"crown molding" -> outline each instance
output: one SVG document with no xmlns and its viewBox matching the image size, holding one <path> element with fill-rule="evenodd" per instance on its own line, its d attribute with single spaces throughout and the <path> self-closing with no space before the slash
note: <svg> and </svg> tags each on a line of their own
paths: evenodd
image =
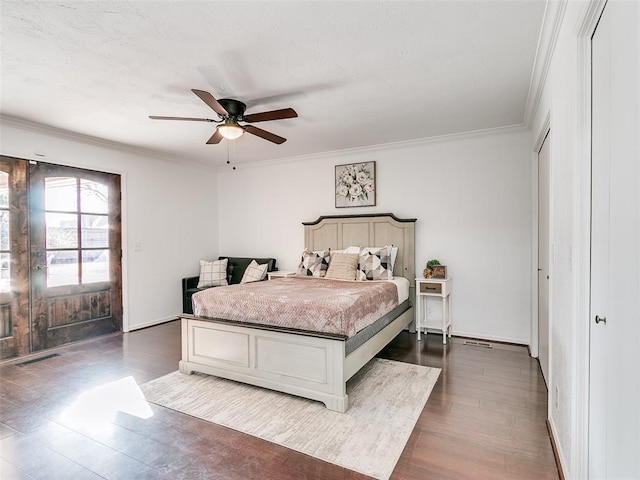
<svg viewBox="0 0 640 480">
<path fill-rule="evenodd" d="M 549 0 L 546 5 L 545 12 L 539 36 L 535 60 L 530 82 L 529 92 L 525 109 L 524 121 L 524 125 L 528 127 L 530 126 L 538 109 L 555 49 L 564 16 L 568 2 L 568 0 Z"/>
<path fill-rule="evenodd" d="M 523 123 L 512 125 L 443 135 L 403 141 L 395 142 L 321 152 L 304 155 L 285 157 L 274 159 L 236 164 L 235 168 L 253 168 L 281 164 L 285 164 L 294 162 L 309 161 L 325 158 L 330 155 L 338 156 L 343 155 L 352 155 L 364 153 L 378 152 L 388 150 L 394 150 L 443 142 L 448 142 L 481 137 L 491 135 L 519 132 L 529 130 Z M 218 167 L 218 171 L 226 171 L 235 165 L 232 164 Z"/>
<path fill-rule="evenodd" d="M 17 118 L 11 116 L 0 114 L 0 124 L 66 139 L 96 146 L 152 158 L 156 160 L 219 171 L 226 171 L 233 167 L 240 168 L 249 168 L 303 161 L 309 161 L 325 157 L 329 155 L 350 155 L 411 147 L 443 142 L 448 142 L 499 134 L 523 131 L 527 130 L 527 126 L 521 123 L 512 125 L 429 137 L 396 142 L 328 151 L 296 156 L 237 164 L 217 166 L 207 165 L 201 162 L 185 161 L 178 157 L 174 157 L 155 150 L 142 148 L 103 139 Z"/>
<path fill-rule="evenodd" d="M 74 132 L 43 124 L 22 119 L 8 115 L 0 114 L 0 124 L 24 130 L 65 139 L 85 144 L 150 158 L 155 160 L 186 165 L 193 167 L 196 166 L 211 169 L 215 168 L 199 162 L 185 161 L 178 157 L 171 156 L 156 150 L 133 146 L 92 136 Z"/>
</svg>

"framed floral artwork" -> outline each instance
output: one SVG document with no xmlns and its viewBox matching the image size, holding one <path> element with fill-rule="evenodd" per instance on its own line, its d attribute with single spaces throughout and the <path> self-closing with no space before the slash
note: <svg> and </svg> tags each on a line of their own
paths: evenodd
<svg viewBox="0 0 640 480">
<path fill-rule="evenodd" d="M 376 206 L 375 171 L 375 161 L 359 163 L 340 165 L 335 166 L 335 204 L 336 208 L 371 206 Z"/>
</svg>

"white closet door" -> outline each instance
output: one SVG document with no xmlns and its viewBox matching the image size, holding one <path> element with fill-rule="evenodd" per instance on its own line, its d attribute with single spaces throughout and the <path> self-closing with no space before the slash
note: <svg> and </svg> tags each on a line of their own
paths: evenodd
<svg viewBox="0 0 640 480">
<path fill-rule="evenodd" d="M 640 478 L 640 191 L 640 37 L 638 31 L 640 20 L 640 3 L 633 1 L 608 1 L 592 40 L 592 189 L 590 363 L 589 434 L 589 479 L 623 479 Z"/>
</svg>

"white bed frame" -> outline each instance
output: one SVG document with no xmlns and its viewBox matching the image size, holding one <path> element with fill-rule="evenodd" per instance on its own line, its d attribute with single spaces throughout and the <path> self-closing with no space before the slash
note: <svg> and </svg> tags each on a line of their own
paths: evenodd
<svg viewBox="0 0 640 480">
<path fill-rule="evenodd" d="M 345 412 L 349 406 L 345 383 L 398 334 L 414 320 L 414 308 L 410 307 L 377 334 L 347 356 L 345 352 L 345 340 L 331 335 L 286 331 L 269 327 L 253 326 L 182 315 L 182 359 L 178 366 L 182 373 L 201 372 L 323 402 L 331 410 Z M 366 246 L 379 246 L 391 244 L 400 247 L 394 268 L 394 276 L 405 276 L 411 283 L 409 299 L 415 298 L 415 219 L 399 219 L 389 213 L 355 216 L 324 216 L 313 222 L 303 223 L 305 232 L 305 246 L 311 250 L 340 249 L 353 245 Z"/>
</svg>

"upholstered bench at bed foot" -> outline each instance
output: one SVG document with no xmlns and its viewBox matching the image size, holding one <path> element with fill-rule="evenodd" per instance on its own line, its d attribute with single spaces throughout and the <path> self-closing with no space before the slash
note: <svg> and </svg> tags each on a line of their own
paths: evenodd
<svg viewBox="0 0 640 480">
<path fill-rule="evenodd" d="M 218 260 L 228 259 L 227 268 L 227 280 L 230 285 L 239 284 L 249 264 L 254 260 L 259 264 L 268 263 L 267 272 L 277 271 L 275 258 L 234 257 L 220 256 Z M 198 288 L 199 276 L 182 278 L 183 313 L 193 314 L 192 299 L 193 294 L 201 290 L 208 288 L 216 288 L 212 287 Z"/>
</svg>

